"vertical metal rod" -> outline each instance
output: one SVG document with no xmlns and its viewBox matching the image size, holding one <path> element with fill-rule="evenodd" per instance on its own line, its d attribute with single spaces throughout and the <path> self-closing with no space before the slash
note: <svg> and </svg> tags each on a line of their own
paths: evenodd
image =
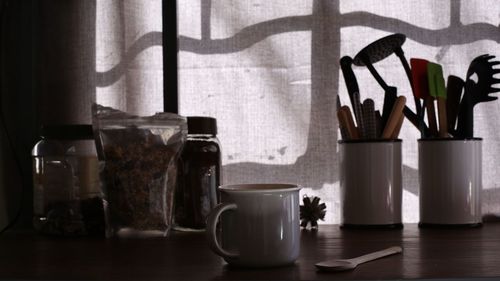
<svg viewBox="0 0 500 281">
<path fill-rule="evenodd" d="M 178 47 L 177 24 L 177 0 L 162 0 L 162 23 L 163 31 L 162 29 L 163 39 L 163 67 L 164 89 L 163 93 L 164 111 L 167 112 L 178 113 Z"/>
</svg>

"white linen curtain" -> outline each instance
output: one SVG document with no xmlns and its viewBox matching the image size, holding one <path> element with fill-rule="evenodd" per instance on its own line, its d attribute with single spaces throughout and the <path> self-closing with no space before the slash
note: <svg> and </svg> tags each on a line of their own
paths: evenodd
<svg viewBox="0 0 500 281">
<path fill-rule="evenodd" d="M 152 114 L 163 111 L 163 84 L 162 37 L 162 0 L 97 0 L 96 5 L 96 59 L 97 83 L 96 98 L 97 102 L 106 105 L 135 114 Z"/>
<path fill-rule="evenodd" d="M 261 182 L 291 182 L 305 186 L 301 194 L 318 195 L 327 203 L 326 223 L 338 223 L 340 214 L 337 154 L 337 123 L 335 115 L 335 101 L 337 94 L 347 104 L 347 92 L 338 62 L 343 55 L 353 56 L 367 44 L 390 33 L 402 33 L 408 36 L 403 48 L 407 58 L 418 57 L 443 64 L 445 76 L 452 74 L 464 78 L 469 64 L 474 57 L 486 53 L 500 56 L 500 6 L 496 0 L 467 1 L 367 0 L 183 0 L 178 2 L 180 113 L 187 116 L 198 115 L 212 116 L 218 119 L 219 137 L 222 144 L 224 183 Z M 162 108 L 161 0 L 97 0 L 96 39 L 97 102 L 139 114 L 152 114 Z M 500 101 L 478 105 L 475 111 L 475 134 L 483 139 L 483 213 L 500 213 L 500 175 L 498 169 L 500 150 Z M 404 187 L 403 222 L 418 222 L 417 140 L 420 133 L 407 121 L 399 135 L 403 139 Z M 401 64 L 394 55 L 375 65 L 388 84 L 398 87 L 398 93 L 411 99 L 411 90 Z M 362 99 L 371 97 L 379 108 L 382 104 L 383 92 L 366 68 L 355 67 L 354 71 L 358 79 Z"/>
</svg>

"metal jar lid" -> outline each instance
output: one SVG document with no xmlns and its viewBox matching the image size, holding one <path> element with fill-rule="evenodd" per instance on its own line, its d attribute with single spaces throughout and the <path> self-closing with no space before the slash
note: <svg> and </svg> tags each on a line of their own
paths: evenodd
<svg viewBox="0 0 500 281">
<path fill-rule="evenodd" d="M 94 138 L 93 133 L 92 125 L 86 124 L 70 124 L 66 125 L 50 125 L 42 126 L 40 134 L 42 138 L 52 139 L 71 140 L 85 140 Z"/>
<path fill-rule="evenodd" d="M 188 134 L 205 134 L 216 135 L 217 133 L 217 126 L 216 119 L 211 117 L 204 117 L 194 116 L 192 117 L 187 117 L 188 129 Z"/>
</svg>

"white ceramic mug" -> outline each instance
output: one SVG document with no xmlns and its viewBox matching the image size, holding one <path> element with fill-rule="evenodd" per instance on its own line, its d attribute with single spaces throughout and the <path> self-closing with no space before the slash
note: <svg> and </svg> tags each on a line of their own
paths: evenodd
<svg viewBox="0 0 500 281">
<path fill-rule="evenodd" d="M 442 139 L 418 140 L 419 154 L 419 182 L 420 222 L 420 226 L 445 225 L 480 225 L 482 221 L 481 202 L 482 180 L 482 139 L 477 138 L 464 140 Z"/>
<path fill-rule="evenodd" d="M 379 141 L 339 141 L 340 163 L 341 219 L 341 226 L 346 227 L 376 227 L 398 228 L 402 227 L 402 140 L 381 140 Z"/>
<path fill-rule="evenodd" d="M 300 247 L 299 186 L 290 184 L 244 184 L 240 185 L 228 185 L 220 187 L 222 203 L 215 207 L 207 218 L 207 232 L 209 245 L 215 253 L 222 257 L 231 265 L 251 267 L 266 267 L 292 264 L 298 258 Z M 221 243 L 217 238 L 217 223 L 220 216 L 221 222 Z"/>
</svg>

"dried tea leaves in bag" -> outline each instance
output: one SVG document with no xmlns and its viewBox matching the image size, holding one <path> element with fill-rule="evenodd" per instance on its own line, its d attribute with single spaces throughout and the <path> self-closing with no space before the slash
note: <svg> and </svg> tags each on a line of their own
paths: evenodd
<svg viewBox="0 0 500 281">
<path fill-rule="evenodd" d="M 108 225 L 107 230 L 108 235 L 128 233 L 133 235 L 145 231 L 162 235 L 166 235 L 171 226 L 173 206 L 173 193 L 175 188 L 176 170 L 176 162 L 187 135 L 186 118 L 170 113 L 160 113 L 147 117 L 140 117 L 128 114 L 111 108 L 94 105 L 94 126 L 98 154 L 103 164 L 101 171 L 101 179 L 103 184 L 107 206 L 106 211 Z"/>
</svg>

